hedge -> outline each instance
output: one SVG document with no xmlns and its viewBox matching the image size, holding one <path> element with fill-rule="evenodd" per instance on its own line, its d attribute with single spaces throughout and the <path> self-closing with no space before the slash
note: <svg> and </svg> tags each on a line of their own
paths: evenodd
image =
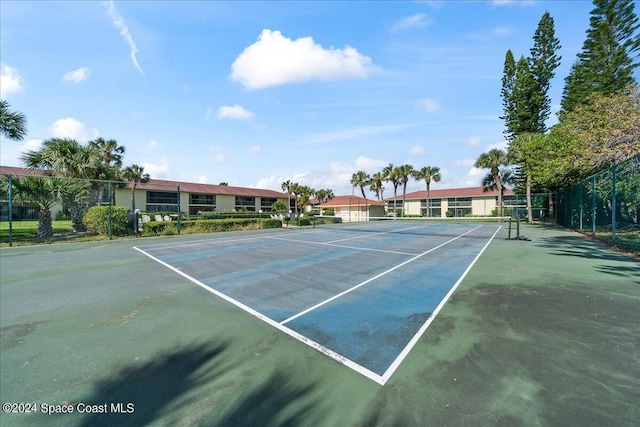
<svg viewBox="0 0 640 427">
<path fill-rule="evenodd" d="M 111 234 L 115 236 L 120 236 L 129 234 L 133 231 L 131 225 L 129 215 L 129 209 L 121 206 L 95 206 L 88 209 L 83 218 L 83 223 L 89 231 L 105 235 L 109 234 L 109 222 L 111 222 Z M 111 221 L 108 220 L 111 215 Z"/>
<path fill-rule="evenodd" d="M 283 226 L 279 219 L 264 219 L 260 222 L 257 218 L 227 218 L 225 219 L 195 220 L 181 221 L 181 233 L 189 234 L 233 231 L 245 229 L 270 228 L 279 228 Z M 170 235 L 177 234 L 177 221 L 151 221 L 143 224 L 143 235 L 149 236 L 154 235 Z"/>
</svg>

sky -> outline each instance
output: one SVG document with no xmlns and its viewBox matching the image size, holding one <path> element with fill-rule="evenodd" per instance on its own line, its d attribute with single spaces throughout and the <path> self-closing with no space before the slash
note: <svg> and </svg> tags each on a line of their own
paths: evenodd
<svg viewBox="0 0 640 427">
<path fill-rule="evenodd" d="M 332 189 L 336 195 L 352 194 L 351 175 L 360 170 L 373 174 L 389 164 L 439 167 L 443 179 L 431 189 L 479 186 L 486 171 L 472 167 L 478 156 L 492 148 L 505 148 L 501 85 L 506 50 L 511 49 L 516 59 L 529 54 L 538 22 L 547 10 L 554 20 L 562 58 L 551 87 L 552 113 L 547 125 L 555 124 L 566 76 L 584 42 L 592 1 L 272 1 L 69 1 L 0 1 L 0 91 L 12 110 L 26 114 L 29 132 L 23 141 L 0 140 L 0 165 L 21 166 L 20 153 L 38 149 L 44 139 L 68 137 L 83 143 L 99 137 L 114 139 L 126 148 L 123 165 L 141 164 L 152 178 L 279 190 L 286 179 L 317 189 Z M 407 192 L 425 189 L 424 182 L 409 181 Z M 393 196 L 392 184 L 385 184 L 384 197 Z"/>
</svg>

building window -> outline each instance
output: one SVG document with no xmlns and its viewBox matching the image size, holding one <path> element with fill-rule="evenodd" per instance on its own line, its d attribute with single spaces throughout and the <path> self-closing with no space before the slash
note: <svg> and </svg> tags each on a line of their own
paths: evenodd
<svg viewBox="0 0 640 427">
<path fill-rule="evenodd" d="M 261 209 L 266 210 L 270 210 L 272 206 L 277 200 L 276 198 L 267 198 L 263 197 L 262 199 L 261 197 Z"/>
<path fill-rule="evenodd" d="M 211 194 L 190 194 L 189 197 L 189 204 L 192 205 L 215 205 L 216 203 L 216 196 Z"/>
<path fill-rule="evenodd" d="M 472 205 L 472 198 L 470 197 L 463 197 L 459 198 L 449 198 L 448 201 L 448 205 L 450 208 L 453 207 L 471 207 Z"/>
<path fill-rule="evenodd" d="M 436 207 L 440 207 L 441 205 L 441 199 L 439 198 L 430 198 L 429 201 L 429 205 L 431 208 Z M 421 206 L 422 208 L 426 208 L 427 206 L 427 199 L 422 199 L 421 202 Z"/>
<path fill-rule="evenodd" d="M 236 210 L 244 210 L 255 211 L 255 197 L 246 197 L 236 196 L 235 199 L 235 204 Z"/>
<path fill-rule="evenodd" d="M 178 205 L 178 192 L 161 192 L 147 191 L 146 196 L 146 203 L 151 204 L 171 204 Z"/>
</svg>

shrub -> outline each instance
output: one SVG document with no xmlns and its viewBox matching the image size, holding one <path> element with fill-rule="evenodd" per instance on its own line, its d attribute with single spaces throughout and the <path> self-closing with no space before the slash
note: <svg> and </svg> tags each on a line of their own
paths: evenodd
<svg viewBox="0 0 640 427">
<path fill-rule="evenodd" d="M 223 219 L 207 219 L 199 220 L 181 221 L 180 227 L 181 233 L 188 234 L 233 231 L 247 229 L 256 229 L 260 227 L 258 218 L 227 218 Z M 177 221 L 151 221 L 143 224 L 143 233 L 146 236 L 161 235 L 172 235 L 177 234 Z M 282 227 L 281 221 L 276 219 L 262 219 L 261 228 L 278 228 Z"/>
<path fill-rule="evenodd" d="M 120 206 L 96 206 L 88 209 L 83 218 L 83 223 L 88 230 L 101 234 L 107 235 L 109 232 L 109 217 L 111 211 L 111 234 L 117 236 L 126 235 L 132 232 L 128 210 L 128 208 Z"/>
</svg>

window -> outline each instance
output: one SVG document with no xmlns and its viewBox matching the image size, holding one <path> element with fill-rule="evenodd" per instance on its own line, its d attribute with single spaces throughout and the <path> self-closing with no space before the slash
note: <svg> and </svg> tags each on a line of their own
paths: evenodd
<svg viewBox="0 0 640 427">
<path fill-rule="evenodd" d="M 264 197 L 262 198 L 261 199 L 261 208 L 264 209 L 270 210 L 272 205 L 278 200 L 275 198 L 268 198 Z"/>
<path fill-rule="evenodd" d="M 216 203 L 216 196 L 211 194 L 190 194 L 189 197 L 189 204 L 192 205 L 215 205 Z"/>
<path fill-rule="evenodd" d="M 440 207 L 441 205 L 441 199 L 439 198 L 430 198 L 429 201 L 429 205 L 431 208 L 436 207 Z M 426 208 L 427 206 L 427 199 L 422 199 L 421 202 L 421 207 Z"/>
<path fill-rule="evenodd" d="M 470 197 L 462 197 L 460 198 L 449 198 L 448 201 L 448 206 L 451 207 L 471 207 L 472 203 L 472 198 Z"/>
<path fill-rule="evenodd" d="M 246 197 L 236 196 L 235 199 L 235 205 L 236 209 L 243 210 L 255 211 L 255 197 Z"/>
<path fill-rule="evenodd" d="M 171 204 L 178 205 L 178 192 L 161 192 L 147 191 L 146 195 L 147 199 L 146 202 L 149 204 Z"/>
</svg>

